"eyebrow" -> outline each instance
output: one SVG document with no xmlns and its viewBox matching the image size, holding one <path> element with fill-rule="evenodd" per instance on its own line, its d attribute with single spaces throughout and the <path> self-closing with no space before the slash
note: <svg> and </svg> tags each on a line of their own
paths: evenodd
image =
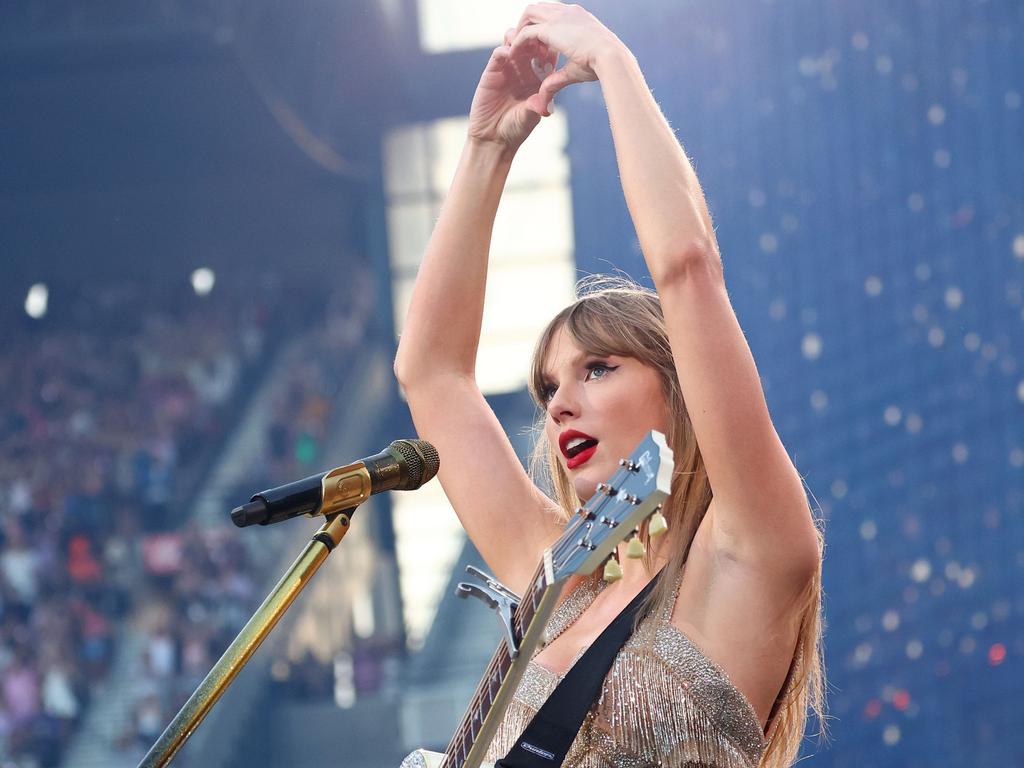
<svg viewBox="0 0 1024 768">
<path fill-rule="evenodd" d="M 589 358 L 593 358 L 608 359 L 614 357 L 624 357 L 615 353 L 602 353 L 584 350 L 573 356 L 570 360 L 571 365 L 575 366 L 583 363 Z M 538 377 L 541 382 L 545 384 L 549 384 L 553 383 L 551 375 L 547 368 L 543 367 L 539 372 Z"/>
</svg>

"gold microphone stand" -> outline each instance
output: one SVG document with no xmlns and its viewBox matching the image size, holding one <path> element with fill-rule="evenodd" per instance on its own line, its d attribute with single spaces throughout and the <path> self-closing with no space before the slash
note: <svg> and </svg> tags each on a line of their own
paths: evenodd
<svg viewBox="0 0 1024 768">
<path fill-rule="evenodd" d="M 139 768 L 157 768 L 167 765 L 188 739 L 329 555 L 349 531 L 351 512 L 371 494 L 371 476 L 361 461 L 330 471 L 323 477 L 321 510 L 326 516 L 325 522 L 196 689 L 139 764 Z"/>
</svg>

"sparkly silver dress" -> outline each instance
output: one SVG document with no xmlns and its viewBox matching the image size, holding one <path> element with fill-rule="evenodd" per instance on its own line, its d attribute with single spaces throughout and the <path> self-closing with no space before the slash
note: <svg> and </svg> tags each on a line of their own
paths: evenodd
<svg viewBox="0 0 1024 768">
<path fill-rule="evenodd" d="M 605 680 L 602 693 L 588 715 L 565 760 L 564 768 L 645 768 L 652 766 L 699 768 L 755 768 L 767 745 L 754 709 L 721 669 L 670 622 L 672 602 L 667 613 L 648 615 L 620 651 Z M 488 749 L 486 760 L 494 762 L 505 755 L 559 682 L 560 677 L 531 660 L 504 719 Z M 601 589 L 590 581 L 581 583 L 561 604 L 548 623 L 547 636 L 554 638 L 581 614 Z"/>
</svg>

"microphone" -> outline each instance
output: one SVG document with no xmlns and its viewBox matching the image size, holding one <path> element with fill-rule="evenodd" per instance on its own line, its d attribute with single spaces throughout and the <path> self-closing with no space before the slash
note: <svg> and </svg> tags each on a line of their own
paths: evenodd
<svg viewBox="0 0 1024 768">
<path fill-rule="evenodd" d="M 395 440 L 382 452 L 347 465 L 254 494 L 249 502 L 232 510 L 231 519 L 238 528 L 257 524 L 265 526 L 298 516 L 328 515 L 355 508 L 373 494 L 389 490 L 415 490 L 434 477 L 439 469 L 439 457 L 435 448 L 427 441 L 415 439 Z"/>
</svg>

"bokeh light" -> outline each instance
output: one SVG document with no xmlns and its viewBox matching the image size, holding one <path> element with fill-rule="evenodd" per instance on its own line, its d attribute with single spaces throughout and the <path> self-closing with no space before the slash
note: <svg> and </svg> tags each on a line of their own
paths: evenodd
<svg viewBox="0 0 1024 768">
<path fill-rule="evenodd" d="M 48 309 L 49 291 L 47 286 L 42 283 L 36 283 L 31 286 L 25 299 L 24 308 L 27 315 L 34 319 L 39 319 L 45 316 Z"/>
<path fill-rule="evenodd" d="M 191 282 L 193 289 L 198 296 L 207 296 L 212 290 L 216 281 L 215 273 L 210 268 L 202 267 L 194 270 L 191 275 Z"/>
</svg>

